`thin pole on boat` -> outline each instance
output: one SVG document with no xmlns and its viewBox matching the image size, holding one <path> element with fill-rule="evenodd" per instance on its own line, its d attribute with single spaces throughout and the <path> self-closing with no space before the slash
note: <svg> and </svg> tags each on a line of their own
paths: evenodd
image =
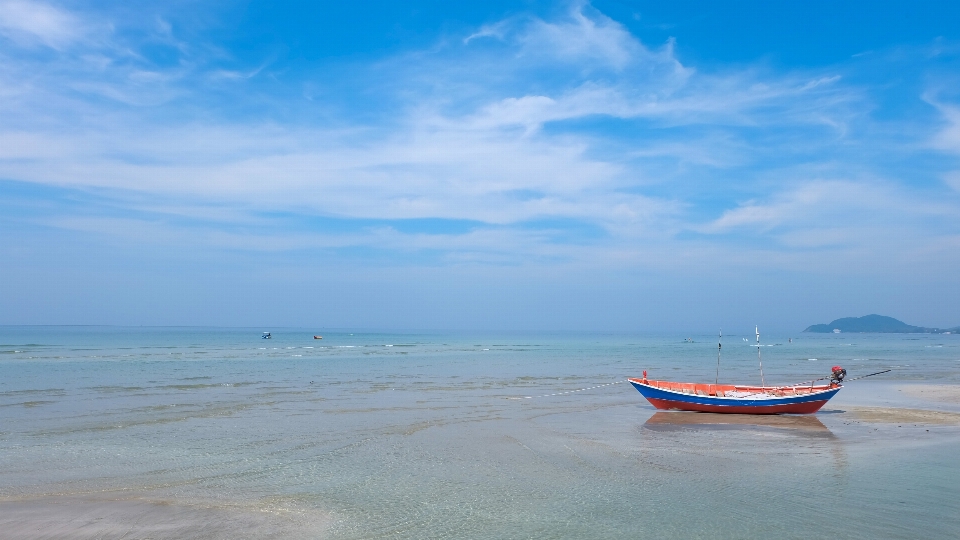
<svg viewBox="0 0 960 540">
<path fill-rule="evenodd" d="M 864 378 L 880 374 L 885 373 L 892 371 L 892 369 L 888 369 L 886 370 L 861 376 L 850 379 L 849 378 L 847 382 Z"/>
<path fill-rule="evenodd" d="M 763 375 L 762 366 L 762 361 L 760 351 L 760 336 L 759 332 L 758 327 L 755 327 L 757 345 L 758 358 L 760 369 L 762 388 L 765 388 L 765 383 Z"/>
<path fill-rule="evenodd" d="M 722 337 L 722 329 L 720 329 L 718 340 L 718 351 L 717 370 L 715 384 L 716 386 L 718 383 L 719 374 L 720 358 L 721 347 Z"/>
</svg>

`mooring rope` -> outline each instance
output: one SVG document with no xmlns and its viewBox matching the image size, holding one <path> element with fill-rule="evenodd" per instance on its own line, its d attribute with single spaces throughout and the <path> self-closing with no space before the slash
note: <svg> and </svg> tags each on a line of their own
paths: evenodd
<svg viewBox="0 0 960 540">
<path fill-rule="evenodd" d="M 625 380 L 622 380 L 614 382 L 596 386 L 563 392 L 561 392 L 536 396 L 508 397 L 507 399 L 513 399 L 517 400 L 524 399 L 530 399 L 547 397 L 563 395 L 578 392 L 600 388 L 624 382 L 628 382 Z"/>
</svg>

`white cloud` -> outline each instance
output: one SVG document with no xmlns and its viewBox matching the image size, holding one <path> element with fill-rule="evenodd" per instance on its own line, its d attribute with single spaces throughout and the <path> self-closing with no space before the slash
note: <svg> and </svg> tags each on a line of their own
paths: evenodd
<svg viewBox="0 0 960 540">
<path fill-rule="evenodd" d="M 22 46 L 34 46 L 40 44 L 58 50 L 63 49 L 82 38 L 84 34 L 84 23 L 72 14 L 44 3 L 22 0 L 5 0 L 0 3 L 0 34 Z"/>
<path fill-rule="evenodd" d="M 960 171 L 952 171 L 947 173 L 944 177 L 944 181 L 953 189 L 958 192 L 960 192 Z"/>
<path fill-rule="evenodd" d="M 675 58 L 672 38 L 659 50 L 650 50 L 619 23 L 594 9 L 585 2 L 574 2 L 564 16 L 550 21 L 533 17 L 516 16 L 483 27 L 463 40 L 464 45 L 481 44 L 484 39 L 495 39 L 514 46 L 513 60 L 528 67 L 546 62 L 569 66 L 587 73 L 607 70 L 624 73 L 629 70 L 636 72 L 656 70 L 679 77 L 689 77 L 694 71 L 685 67 Z"/>
<path fill-rule="evenodd" d="M 756 238 L 765 237 L 774 239 L 782 249 L 842 248 L 849 249 L 863 248 L 871 252 L 885 249 L 892 253 L 938 243 L 945 234 L 960 227 L 955 201 L 945 200 L 934 202 L 922 195 L 913 193 L 887 181 L 872 179 L 857 181 L 835 181 L 813 180 L 772 195 L 765 201 L 750 201 L 724 212 L 718 219 L 695 229 L 706 234 L 743 234 Z"/>
<path fill-rule="evenodd" d="M 943 151 L 956 154 L 960 154 L 960 108 L 944 104 L 940 104 L 934 103 L 942 114 L 946 124 L 933 138 L 933 147 Z"/>
<path fill-rule="evenodd" d="M 7 121 L 0 128 L 0 178 L 110 192 L 134 211 L 189 216 L 222 225 L 256 221 L 258 212 L 276 212 L 380 220 L 427 218 L 478 221 L 491 228 L 461 234 L 409 235 L 386 227 L 341 234 L 277 233 L 289 240 L 262 239 L 276 247 L 362 245 L 496 254 L 499 260 L 530 254 L 666 264 L 651 257 L 683 259 L 677 234 L 692 230 L 708 235 L 768 235 L 781 248 L 813 249 L 855 244 L 858 238 L 889 229 L 877 216 L 902 216 L 910 225 L 931 217 L 944 220 L 952 207 L 945 200 L 932 205 L 893 184 L 896 180 L 804 180 L 789 160 L 802 153 L 801 169 L 820 159 L 829 179 L 831 163 L 815 156 L 834 149 L 860 121 L 864 91 L 849 86 L 832 70 L 778 74 L 755 67 L 701 73 L 678 62 L 671 44 L 655 50 L 647 48 L 618 23 L 580 4 L 558 20 L 517 17 L 482 28 L 457 46 L 396 57 L 351 73 L 360 81 L 375 80 L 385 99 L 400 105 L 379 109 L 373 121 L 350 118 L 351 100 L 321 105 L 253 91 L 230 92 L 231 85 L 255 84 L 264 67 L 229 65 L 193 52 L 216 48 L 178 42 L 165 18 L 150 19 L 158 34 L 148 39 L 175 47 L 188 59 L 159 67 L 137 52 L 137 43 L 92 43 L 46 31 L 15 30 L 38 41 L 74 45 L 76 55 L 38 71 L 29 59 L 0 65 L 0 110 Z M 603 232 L 590 248 L 562 246 L 562 236 L 524 230 L 523 224 L 539 220 L 575 221 Z M 281 108 L 311 116 L 319 105 L 348 110 L 323 120 L 279 123 L 264 115 L 217 115 L 234 100 L 253 109 Z M 553 123 L 597 119 L 629 120 L 613 130 L 548 129 Z M 722 195 L 708 205 L 692 200 L 708 190 L 727 191 L 709 183 L 726 183 L 749 201 L 733 207 Z M 142 230 L 119 222 L 60 221 L 58 226 L 101 232 Z M 956 111 L 944 108 L 951 125 L 936 139 L 943 148 L 959 148 Z M 739 181 L 712 173 L 750 168 L 777 170 Z M 218 231 L 196 237 L 228 245 L 242 245 L 242 235 Z M 549 71 L 557 84 L 532 84 L 530 70 Z M 765 131 L 791 134 L 789 140 L 761 139 Z M 160 223 L 141 229 L 158 238 Z M 149 207 L 129 194 L 157 200 Z M 487 39 L 502 40 L 497 47 L 483 48 Z M 783 172 L 791 181 L 767 178 Z M 212 215 L 211 206 L 230 210 Z M 704 224 L 706 214 L 722 216 Z"/>
<path fill-rule="evenodd" d="M 295 136 L 323 142 L 324 150 L 277 154 L 271 136 L 243 138 L 224 131 L 188 135 L 165 132 L 139 136 L 137 147 L 123 146 L 123 151 L 154 151 L 152 163 L 133 163 L 110 159 L 110 154 L 120 151 L 110 139 L 79 144 L 69 136 L 50 146 L 32 134 L 12 134 L 6 137 L 7 160 L 0 163 L 0 174 L 8 177 L 75 187 L 90 186 L 204 198 L 269 209 L 297 208 L 304 211 L 348 217 L 397 219 L 430 217 L 477 220 L 492 223 L 507 223 L 549 217 L 583 219 L 603 223 L 620 219 L 637 220 L 659 205 L 653 198 L 611 192 L 621 171 L 608 164 L 583 158 L 583 145 L 546 144 L 523 139 L 501 140 L 470 132 L 419 133 L 414 140 L 388 140 L 361 148 L 350 147 L 323 133 L 302 132 Z M 207 138 L 206 147 L 217 146 L 217 136 L 228 160 L 206 160 L 191 165 L 183 162 L 189 147 Z M 261 139 L 265 155 L 241 157 L 244 148 L 255 149 Z M 534 194 L 516 198 L 517 190 Z M 38 159 L 44 162 L 42 169 L 35 166 Z"/>
<path fill-rule="evenodd" d="M 748 201 L 732 209 L 726 211 L 718 218 L 699 230 L 710 233 L 721 233 L 744 228 L 752 228 L 762 231 L 767 231 L 790 222 L 824 218 L 824 214 L 835 212 L 837 207 L 846 203 L 851 203 L 856 206 L 866 200 L 876 200 L 876 191 L 860 184 L 834 181 L 814 181 L 784 193 L 779 193 L 769 202 Z M 866 199 L 859 196 L 868 195 Z"/>
<path fill-rule="evenodd" d="M 594 13 L 592 17 L 585 14 L 583 5 L 574 5 L 570 11 L 567 20 L 549 22 L 536 18 L 519 37 L 525 53 L 538 55 L 549 54 L 566 62 L 577 63 L 601 62 L 615 69 L 622 69 L 636 60 L 638 56 L 647 52 L 639 42 L 618 23 L 599 13 Z"/>
<path fill-rule="evenodd" d="M 485 38 L 494 38 L 500 40 L 504 39 L 506 35 L 510 30 L 512 25 L 517 21 L 508 19 L 489 25 L 483 25 L 480 29 L 466 37 L 463 41 L 464 44 L 468 44 L 473 40 Z"/>
</svg>

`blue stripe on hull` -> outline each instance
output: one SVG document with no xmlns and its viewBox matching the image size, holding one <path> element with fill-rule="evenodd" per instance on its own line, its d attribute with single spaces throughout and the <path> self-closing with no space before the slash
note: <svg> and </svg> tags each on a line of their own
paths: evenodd
<svg viewBox="0 0 960 540">
<path fill-rule="evenodd" d="M 633 386 L 646 398 L 715 406 L 758 407 L 797 404 L 815 401 L 825 401 L 830 399 L 839 391 L 840 387 L 810 394 L 777 398 L 752 399 L 748 398 L 721 397 L 686 394 L 657 388 L 647 385 L 643 385 L 630 381 Z"/>
</svg>

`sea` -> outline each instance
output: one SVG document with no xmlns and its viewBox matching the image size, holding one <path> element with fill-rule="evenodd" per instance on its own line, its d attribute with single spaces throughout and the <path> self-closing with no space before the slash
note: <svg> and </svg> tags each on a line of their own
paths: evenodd
<svg viewBox="0 0 960 540">
<path fill-rule="evenodd" d="M 763 335 L 758 349 L 753 331 L 724 336 L 718 370 L 718 336 L 700 333 L 378 333 L 286 328 L 169 328 L 0 326 L 0 538 L 505 538 L 960 538 L 960 425 L 950 419 L 959 418 L 960 342 L 959 335 L 805 334 Z M 815 416 L 749 417 L 656 411 L 625 379 L 642 375 L 666 380 L 759 384 L 761 362 L 765 384 L 791 384 L 826 376 L 834 364 L 846 368 L 849 379 L 887 369 L 891 372 L 851 382 Z M 896 412 L 938 410 L 935 422 Z M 918 389 L 936 389 L 940 400 L 926 399 Z"/>
</svg>

